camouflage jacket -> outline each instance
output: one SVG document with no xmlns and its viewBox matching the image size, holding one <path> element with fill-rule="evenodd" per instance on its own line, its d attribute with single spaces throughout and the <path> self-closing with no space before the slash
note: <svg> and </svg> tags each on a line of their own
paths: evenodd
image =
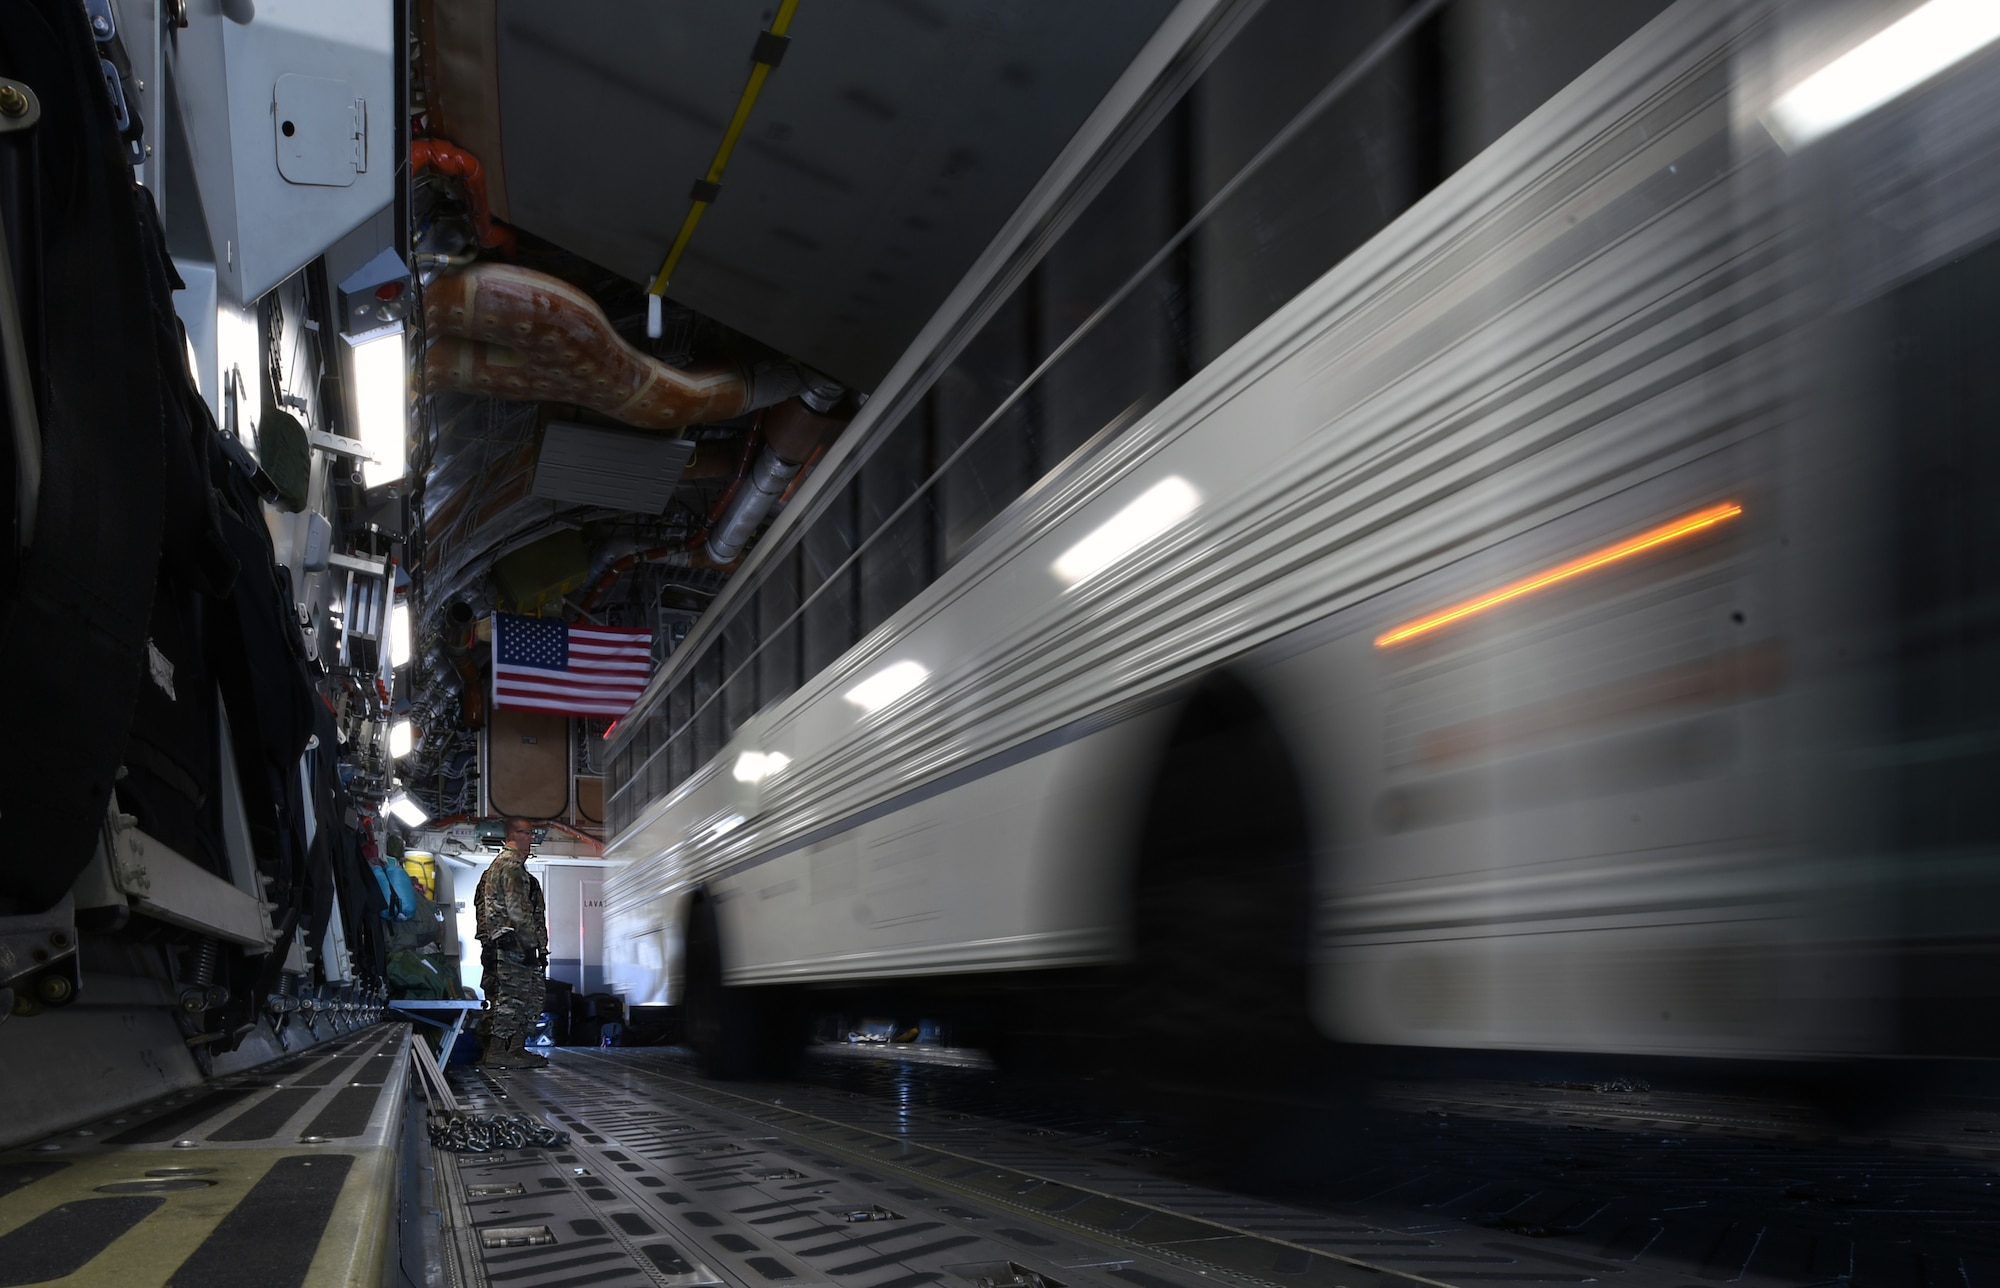
<svg viewBox="0 0 2000 1288">
<path fill-rule="evenodd" d="M 505 849 L 481 877 L 475 895 L 477 934 L 482 943 L 489 944 L 504 928 L 516 929 L 522 949 L 545 950 L 548 942 L 544 897 L 539 881 L 525 868 L 525 857 L 511 849 Z"/>
</svg>

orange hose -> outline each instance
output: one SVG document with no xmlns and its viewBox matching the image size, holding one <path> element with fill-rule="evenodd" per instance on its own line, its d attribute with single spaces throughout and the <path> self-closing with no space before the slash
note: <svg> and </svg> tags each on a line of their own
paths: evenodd
<svg viewBox="0 0 2000 1288">
<path fill-rule="evenodd" d="M 411 166 L 413 175 L 429 169 L 464 180 L 479 245 L 511 257 L 515 251 L 515 237 L 512 230 L 493 221 L 489 209 L 483 169 L 477 157 L 446 140 L 431 138 L 417 138 L 412 141 Z"/>
<path fill-rule="evenodd" d="M 602 842 L 577 829 L 557 820 L 547 820 L 547 825 L 591 846 L 601 853 L 604 847 Z"/>
</svg>

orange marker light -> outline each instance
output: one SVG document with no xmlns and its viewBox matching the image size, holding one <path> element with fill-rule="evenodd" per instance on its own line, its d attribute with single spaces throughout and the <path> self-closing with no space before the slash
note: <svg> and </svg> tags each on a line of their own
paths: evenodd
<svg viewBox="0 0 2000 1288">
<path fill-rule="evenodd" d="M 1593 552 L 1392 629 L 1374 640 L 1376 647 L 1392 646 L 1500 605 L 1731 520 L 1744 512 L 1738 503 L 1724 502 L 1683 516 Z"/>
</svg>

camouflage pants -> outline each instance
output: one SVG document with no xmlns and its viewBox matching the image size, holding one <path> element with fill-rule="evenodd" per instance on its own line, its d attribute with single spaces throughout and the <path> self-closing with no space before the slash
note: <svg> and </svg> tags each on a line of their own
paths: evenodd
<svg viewBox="0 0 2000 1288">
<path fill-rule="evenodd" d="M 485 961 L 481 984 L 488 1004 L 486 1027 L 492 1046 L 504 1050 L 516 1037 L 525 1038 L 531 1035 L 545 1004 L 546 982 L 544 972 L 523 953 L 501 951 L 491 955 Z"/>
</svg>

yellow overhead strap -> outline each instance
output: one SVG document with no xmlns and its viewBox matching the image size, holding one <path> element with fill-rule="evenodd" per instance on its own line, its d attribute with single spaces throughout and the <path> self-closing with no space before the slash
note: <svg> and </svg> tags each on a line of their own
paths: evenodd
<svg viewBox="0 0 2000 1288">
<path fill-rule="evenodd" d="M 649 300 L 648 335 L 659 336 L 659 302 L 707 207 L 717 199 L 724 171 L 766 79 L 781 59 L 788 41 L 787 30 L 798 5 L 798 0 L 783 0 L 768 31 L 760 33 L 754 52 L 751 72 L 706 175 L 692 187 L 690 208 L 663 262 L 648 288 Z"/>
</svg>

